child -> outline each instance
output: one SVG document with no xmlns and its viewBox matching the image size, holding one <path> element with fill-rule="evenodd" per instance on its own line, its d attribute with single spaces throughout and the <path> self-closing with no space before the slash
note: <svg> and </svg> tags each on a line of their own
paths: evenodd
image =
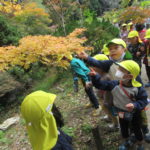
<svg viewBox="0 0 150 150">
<path fill-rule="evenodd" d="M 126 25 L 125 23 L 121 25 L 120 38 L 127 42 L 128 31 L 127 28 L 127 23 Z"/>
<path fill-rule="evenodd" d="M 129 33 L 130 32 L 134 30 L 134 26 L 132 22 L 129 22 L 128 25 L 129 29 Z"/>
<path fill-rule="evenodd" d="M 140 82 L 136 81 L 136 77 L 138 76 L 140 72 L 140 68 L 138 64 L 135 62 L 131 60 L 127 60 L 125 61 L 120 62 L 122 63 L 118 63 L 119 67 L 115 75 L 118 79 L 119 81 L 115 80 L 111 81 L 101 81 L 101 77 L 98 75 L 93 71 L 92 70 L 90 74 L 92 78 L 92 82 L 95 87 L 99 89 L 110 91 L 113 95 L 113 103 L 115 107 L 116 107 L 118 112 L 119 120 L 121 131 L 122 136 L 124 140 L 123 144 L 119 146 L 119 150 L 125 150 L 128 148 L 129 140 L 129 124 L 131 123 L 132 128 L 136 138 L 138 142 L 137 143 L 137 150 L 144 150 L 144 148 L 142 144 L 143 138 L 143 136 L 141 128 L 141 122 L 140 113 L 145 107 L 148 104 L 147 99 L 147 94 L 145 90 Z"/>
<path fill-rule="evenodd" d="M 146 48 L 146 55 L 145 55 L 143 63 L 145 64 L 146 71 L 148 79 L 149 80 L 147 84 L 145 84 L 145 87 L 150 87 L 150 30 L 149 28 L 146 32 L 145 40 L 146 39 L 148 40 L 145 42 Z"/>
<path fill-rule="evenodd" d="M 27 131 L 29 136 L 29 139 L 31 143 L 33 150 L 73 150 L 71 144 L 71 137 L 70 137 L 63 132 L 62 132 L 60 128 L 62 127 L 64 123 L 63 122 L 62 117 L 60 113 L 54 104 L 54 99 L 55 101 L 56 96 L 55 94 L 47 93 L 43 91 L 37 91 L 32 93 L 25 97 L 25 98 L 21 105 L 21 113 L 26 122 Z"/>
<path fill-rule="evenodd" d="M 133 56 L 133 60 L 137 62 L 139 65 L 141 69 L 141 60 L 145 53 L 145 46 L 143 42 L 142 44 L 142 42 L 137 31 L 132 31 L 128 34 L 128 38 L 130 45 L 129 43 L 128 49 L 132 55 Z"/>
<path fill-rule="evenodd" d="M 109 50 L 107 46 L 107 44 L 104 44 L 102 49 L 101 52 L 107 56 L 109 56 Z"/>
<path fill-rule="evenodd" d="M 107 91 L 99 90 L 95 91 L 97 92 L 97 95 L 100 100 L 102 108 L 107 115 L 102 118 L 104 119 L 111 120 L 113 124 L 109 124 L 108 128 L 109 126 L 109 129 L 116 131 L 114 130 L 119 129 L 118 121 L 117 116 L 114 115 L 112 109 L 113 111 L 113 98 L 111 92 Z M 101 80 L 110 80 L 110 77 L 108 73 L 104 71 L 97 67 L 92 67 L 94 70 L 95 71 L 102 77 Z M 107 60 L 108 60 L 108 57 L 106 55 L 102 54 L 98 54 L 93 57 L 93 58 L 100 61 Z"/>
<path fill-rule="evenodd" d="M 138 31 L 139 36 L 143 43 L 144 41 L 145 43 L 145 34 L 146 32 L 145 25 L 140 23 L 137 23 L 135 26 L 137 33 Z"/>
<path fill-rule="evenodd" d="M 85 89 L 85 91 L 88 96 L 90 100 L 90 103 L 85 106 L 88 107 L 94 106 L 95 109 L 92 114 L 94 115 L 92 116 L 98 116 L 100 114 L 101 110 L 101 106 L 99 104 L 97 99 L 95 95 L 92 87 L 90 86 L 89 86 L 91 82 L 90 77 L 88 74 L 89 74 L 90 70 L 85 64 L 83 61 L 77 58 L 74 58 L 71 55 L 65 56 L 61 59 L 68 61 L 69 62 L 74 75 L 77 77 L 81 78 L 83 85 Z"/>
</svg>

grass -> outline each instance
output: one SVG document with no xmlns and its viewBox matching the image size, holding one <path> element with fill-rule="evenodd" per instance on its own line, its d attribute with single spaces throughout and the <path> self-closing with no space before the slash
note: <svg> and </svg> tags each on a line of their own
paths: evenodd
<svg viewBox="0 0 150 150">
<path fill-rule="evenodd" d="M 75 132 L 76 128 L 66 126 L 65 125 L 62 129 L 65 133 L 72 137 L 75 137 Z"/>
<path fill-rule="evenodd" d="M 0 130 L 0 144 L 9 144 L 10 142 L 10 140 L 9 139 L 5 137 L 5 133 L 4 132 Z"/>
<path fill-rule="evenodd" d="M 91 124 L 83 124 L 81 127 L 81 128 L 83 131 L 84 132 L 88 134 L 89 133 L 92 131 L 92 127 Z"/>
<path fill-rule="evenodd" d="M 57 70 L 55 69 L 57 68 L 51 68 L 51 70 L 47 72 L 47 73 L 44 78 L 44 79 L 39 80 L 35 82 L 33 87 L 32 90 L 33 91 L 42 90 L 46 92 L 50 91 L 49 90 L 55 82 L 59 80 L 59 76 L 60 76 Z"/>
</svg>

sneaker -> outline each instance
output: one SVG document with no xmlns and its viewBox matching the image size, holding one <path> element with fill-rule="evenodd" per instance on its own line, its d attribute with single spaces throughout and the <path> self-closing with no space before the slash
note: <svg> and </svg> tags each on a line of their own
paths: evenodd
<svg viewBox="0 0 150 150">
<path fill-rule="evenodd" d="M 124 145 L 123 144 L 119 146 L 119 150 L 127 150 L 128 148 Z"/>
<path fill-rule="evenodd" d="M 110 122 L 111 122 L 110 117 L 109 119 L 108 115 L 106 115 L 99 118 L 103 121 Z"/>
<path fill-rule="evenodd" d="M 101 112 L 102 109 L 100 105 L 99 108 L 95 109 L 92 114 L 94 116 L 99 116 Z"/>
<path fill-rule="evenodd" d="M 93 104 L 89 103 L 85 105 L 85 108 L 89 108 L 93 107 Z"/>
<path fill-rule="evenodd" d="M 141 143 L 139 146 L 138 144 L 136 150 L 144 150 L 144 147 Z"/>
<path fill-rule="evenodd" d="M 129 140 L 129 145 L 131 146 L 135 144 L 137 141 L 136 137 L 134 136 L 136 135 L 132 135 L 130 136 L 128 142 Z"/>
<path fill-rule="evenodd" d="M 136 140 L 136 139 L 132 137 L 128 137 L 130 138 L 124 142 L 124 143 L 119 146 L 119 150 L 126 150 L 130 147 L 131 147 L 135 144 Z M 139 148 L 139 150 L 140 150 L 140 149 Z"/>
<path fill-rule="evenodd" d="M 119 125 L 109 124 L 107 130 L 110 132 L 117 132 L 115 131 L 119 130 Z"/>
<path fill-rule="evenodd" d="M 147 87 L 150 87 L 150 82 L 148 82 L 148 83 L 143 86 Z"/>
</svg>

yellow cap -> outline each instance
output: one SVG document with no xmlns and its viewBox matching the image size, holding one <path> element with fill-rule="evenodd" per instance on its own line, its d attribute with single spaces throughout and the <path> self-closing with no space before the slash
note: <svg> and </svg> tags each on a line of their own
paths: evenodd
<svg viewBox="0 0 150 150">
<path fill-rule="evenodd" d="M 26 122 L 27 130 L 29 137 L 29 139 L 34 150 L 47 150 L 52 149 L 55 145 L 57 141 L 58 137 L 58 133 L 55 119 L 51 111 L 56 96 L 55 94 L 47 93 L 43 91 L 37 91 L 35 92 L 34 92 L 25 97 L 25 98 L 21 105 L 21 113 Z"/>
<path fill-rule="evenodd" d="M 131 31 L 130 33 L 129 31 L 128 38 L 138 37 L 138 40 L 141 44 L 142 42 L 137 31 Z"/>
<path fill-rule="evenodd" d="M 92 57 L 95 59 L 101 61 L 105 60 L 109 60 L 107 56 L 103 54 L 98 54 Z"/>
<path fill-rule="evenodd" d="M 145 38 L 147 39 L 150 38 L 150 30 L 149 28 L 146 32 Z"/>
<path fill-rule="evenodd" d="M 110 55 L 108 54 L 110 53 L 108 48 L 106 43 L 105 45 L 104 43 L 103 48 L 101 51 L 102 52 L 106 55 Z"/>
<path fill-rule="evenodd" d="M 66 56 L 69 60 L 72 60 L 73 58 L 71 54 L 70 54 Z"/>
<path fill-rule="evenodd" d="M 110 41 L 107 45 L 108 48 L 110 44 L 114 44 L 121 45 L 125 48 L 127 47 L 126 43 L 121 39 L 114 39 Z"/>
<path fill-rule="evenodd" d="M 136 81 L 136 77 L 139 75 L 140 71 L 140 67 L 139 66 L 135 61 L 131 60 L 125 60 L 127 61 L 123 61 L 119 63 L 117 63 L 117 64 L 128 71 L 133 75 L 132 84 L 133 87 L 141 87 L 142 85 L 140 82 Z"/>
<path fill-rule="evenodd" d="M 124 23 L 125 24 L 120 25 L 123 27 L 128 25 Z"/>
<path fill-rule="evenodd" d="M 134 24 L 131 22 L 127 24 L 129 25 L 127 26 L 130 26 Z"/>
<path fill-rule="evenodd" d="M 71 54 L 67 54 L 69 55 L 65 54 L 67 55 L 61 54 L 59 55 L 58 56 L 58 60 L 60 61 L 65 57 L 70 60 L 74 59 L 73 58 Z"/>
</svg>

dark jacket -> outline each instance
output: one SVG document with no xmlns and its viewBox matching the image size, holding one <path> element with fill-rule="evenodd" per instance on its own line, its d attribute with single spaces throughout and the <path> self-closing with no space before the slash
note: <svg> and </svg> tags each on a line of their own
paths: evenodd
<svg viewBox="0 0 150 150">
<path fill-rule="evenodd" d="M 96 67 L 97 67 L 101 69 L 105 72 L 109 72 L 109 70 L 111 66 L 114 62 L 113 60 L 108 60 L 100 61 L 96 60 L 93 58 L 89 56 L 86 62 L 90 65 Z M 124 56 L 123 59 L 124 60 L 131 60 L 132 58 L 132 54 L 131 56 L 130 52 L 127 51 Z"/>
<path fill-rule="evenodd" d="M 87 60 L 87 63 L 92 66 L 97 67 L 103 70 L 103 71 L 108 73 L 110 69 L 111 65 L 112 66 L 114 62 L 113 60 L 109 60 L 101 61 L 96 60 L 93 58 L 89 56 Z M 143 84 L 140 76 L 139 76 L 135 79 L 138 79 L 136 80 Z"/>
<path fill-rule="evenodd" d="M 129 44 L 128 49 L 132 55 L 133 56 L 133 60 L 136 61 L 140 66 L 141 64 L 141 60 L 142 58 L 145 54 L 145 50 L 146 48 L 144 43 L 138 43 L 135 45 Z M 138 52 L 140 52 L 140 55 L 138 56 L 136 56 L 137 51 Z"/>
</svg>

